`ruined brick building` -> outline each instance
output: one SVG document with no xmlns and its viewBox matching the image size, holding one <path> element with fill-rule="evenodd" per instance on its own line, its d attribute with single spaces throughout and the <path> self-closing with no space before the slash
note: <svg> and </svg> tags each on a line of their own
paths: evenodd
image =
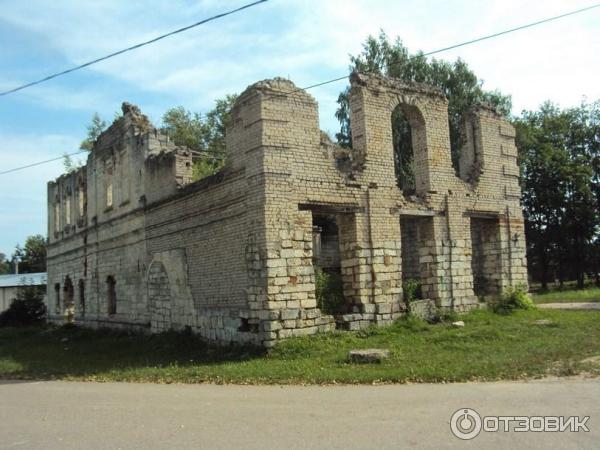
<svg viewBox="0 0 600 450">
<path fill-rule="evenodd" d="M 465 310 L 478 305 L 478 297 L 499 293 L 504 287 L 526 282 L 525 244 L 513 127 L 489 107 L 482 106 L 468 113 L 464 126 L 466 144 L 462 150 L 458 177 L 451 163 L 447 101 L 438 89 L 381 77 L 352 74 L 350 99 L 353 149 L 347 152 L 333 144 L 320 132 L 316 101 L 284 78 L 262 81 L 248 87 L 235 104 L 226 132 L 227 164 L 220 173 L 192 183 L 192 156 L 187 149 L 175 146 L 132 105 L 123 104 L 123 116 L 98 138 L 85 166 L 48 184 L 48 309 L 51 320 L 62 321 L 68 313 L 81 325 L 148 329 L 154 332 L 188 327 L 210 340 L 248 342 L 271 347 L 280 338 L 329 330 L 336 325 L 355 330 L 373 323 L 387 324 L 403 313 L 402 280 L 417 279 L 421 287 L 420 296 L 443 308 Z M 403 192 L 397 185 L 393 156 L 391 114 L 399 107 L 411 123 L 415 178 L 414 192 Z M 343 283 L 344 306 L 336 317 L 322 313 L 315 298 L 315 265 L 340 272 Z"/>
</svg>

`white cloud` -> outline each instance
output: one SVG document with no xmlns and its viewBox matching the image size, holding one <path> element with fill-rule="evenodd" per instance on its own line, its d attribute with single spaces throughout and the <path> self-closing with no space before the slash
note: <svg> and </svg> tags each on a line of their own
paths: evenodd
<svg viewBox="0 0 600 450">
<path fill-rule="evenodd" d="M 79 148 L 79 139 L 73 136 L 61 135 L 13 134 L 9 132 L 1 132 L 2 136 L 0 143 L 0 154 L 2 158 L 2 171 L 24 166 L 59 157 L 65 153 L 72 153 Z M 10 198 L 31 201 L 36 201 L 45 197 L 46 183 L 63 173 L 63 163 L 60 159 L 53 162 L 32 167 L 25 170 L 12 172 L 0 175 L 0 211 L 6 207 L 5 200 Z M 2 211 L 2 217 L 8 212 Z"/>
<path fill-rule="evenodd" d="M 524 3 L 518 0 L 425 2 L 415 3 L 358 0 L 353 2 L 341 1 L 292 0 L 285 2 L 271 2 L 136 51 L 93 66 L 89 70 L 130 83 L 147 91 L 170 95 L 174 100 L 194 109 L 208 109 L 219 96 L 240 90 L 258 79 L 278 75 L 289 77 L 301 86 L 341 75 L 348 69 L 348 54 L 357 54 L 367 34 L 378 34 L 382 28 L 392 39 L 399 35 L 410 49 L 427 51 L 588 5 L 586 1 L 547 0 Z M 546 98 L 553 98 L 562 103 L 576 103 L 583 93 L 593 97 L 600 95 L 593 74 L 600 70 L 600 60 L 592 57 L 600 48 L 596 24 L 600 9 L 439 55 L 446 59 L 464 58 L 485 81 L 486 88 L 498 88 L 513 96 L 517 110 L 523 107 L 533 108 Z M 49 4 L 36 0 L 19 7 L 7 8 L 1 14 L 4 19 L 41 35 L 46 42 L 75 64 L 140 41 L 238 4 L 224 6 L 222 2 L 208 1 L 198 3 L 157 1 L 148 6 L 114 0 L 90 3 L 84 8 L 76 1 Z M 62 102 L 62 92 L 41 88 L 32 92 L 50 106 L 71 108 L 101 103 L 108 93 L 94 92 L 88 88 L 72 94 L 72 101 Z M 319 91 L 329 93 L 328 97 L 316 96 L 321 101 L 330 101 L 340 89 L 339 85 Z"/>
<path fill-rule="evenodd" d="M 46 190 L 47 182 L 59 176 L 63 171 L 62 159 L 50 163 L 32 167 L 28 169 L 0 175 L 0 248 L 0 252 L 11 254 L 16 243 L 23 243 L 28 235 L 41 233 L 45 235 L 46 213 Z M 2 164 L 0 171 L 6 170 L 61 156 L 65 152 L 71 152 L 79 146 L 79 139 L 75 136 L 52 134 L 45 135 L 35 134 L 16 134 L 0 130 L 2 137 L 0 141 L 0 152 Z"/>
<path fill-rule="evenodd" d="M 300 87 L 343 75 L 348 70 L 349 54 L 358 54 L 367 34 L 377 35 L 382 28 L 391 39 L 399 36 L 411 51 L 429 51 L 586 6 L 589 0 L 541 0 L 525 2 L 518 0 L 464 0 L 405 2 L 354 0 L 289 0 L 270 2 L 85 69 L 77 84 L 48 83 L 21 92 L 28 104 L 38 103 L 52 110 L 114 111 L 123 100 L 136 101 L 123 92 L 143 90 L 141 108 L 156 122 L 167 107 L 182 104 L 188 108 L 201 111 L 209 109 L 215 99 L 232 92 L 238 92 L 259 79 L 277 76 L 289 77 Z M 512 95 L 516 113 L 525 108 L 532 109 L 548 98 L 565 106 L 577 104 L 585 94 L 591 99 L 600 98 L 600 84 L 596 81 L 600 69 L 598 27 L 600 8 L 588 12 L 441 54 L 439 58 L 451 60 L 461 56 L 484 81 L 487 89 L 498 89 Z M 242 4 L 243 0 L 232 2 L 178 0 L 157 0 L 150 2 L 124 2 L 120 0 L 81 3 L 75 0 L 56 2 L 30 0 L 26 2 L 8 2 L 0 11 L 0 19 L 36 37 L 38 43 L 73 65 L 81 63 Z M 0 150 L 4 167 L 12 167 L 77 149 L 80 136 L 34 135 L 19 136 L 3 133 Z M 45 182 L 61 172 L 61 161 L 0 178 L 0 189 L 33 202 L 35 198 L 45 198 Z M 321 127 L 335 134 L 338 125 L 334 117 L 337 95 L 345 85 L 344 81 L 314 89 L 310 92 L 320 102 Z M 10 186 L 21 185 L 25 176 L 31 185 L 17 193 Z M 0 80 L 2 88 L 28 80 L 5 79 Z M 0 208 L 5 209 L 6 200 L 3 196 Z M 85 72 L 93 75 L 92 80 L 85 78 Z M 103 80 L 102 87 L 95 84 L 97 79 Z"/>
</svg>

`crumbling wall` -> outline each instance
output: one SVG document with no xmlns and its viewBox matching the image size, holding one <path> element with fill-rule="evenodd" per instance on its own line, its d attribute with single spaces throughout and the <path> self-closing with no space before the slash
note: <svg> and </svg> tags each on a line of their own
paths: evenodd
<svg viewBox="0 0 600 450">
<path fill-rule="evenodd" d="M 168 195 L 191 178 L 191 166 L 182 161 L 186 154 L 178 149 L 154 128 L 136 106 L 123 103 L 123 113 L 96 141 L 85 166 L 72 174 L 67 174 L 48 184 L 48 229 L 49 233 L 48 262 L 48 282 L 51 288 L 48 298 L 50 320 L 64 321 L 64 301 L 57 310 L 54 285 L 63 287 L 67 276 L 78 286 L 82 283 L 83 288 L 75 293 L 75 320 L 93 326 L 144 327 L 149 324 L 145 275 L 148 262 L 146 245 L 145 216 L 146 195 Z M 146 180 L 148 155 L 174 153 L 165 159 L 172 161 L 165 170 L 169 182 L 152 184 L 153 180 Z M 108 303 L 109 277 L 113 278 L 117 305 L 115 314 Z M 80 291 L 84 295 L 85 315 L 80 300 Z M 191 163 L 191 157 L 187 156 L 187 162 Z"/>
<path fill-rule="evenodd" d="M 182 264 L 176 264 L 172 260 L 162 262 L 170 278 L 184 280 L 189 290 L 189 308 L 176 313 L 171 311 L 172 324 L 179 323 L 210 339 L 228 342 L 234 341 L 259 343 L 256 335 L 238 330 L 250 314 L 247 301 L 248 273 L 247 247 L 250 226 L 247 221 L 243 172 L 220 174 L 190 185 L 168 200 L 147 205 L 146 228 L 148 254 L 152 257 L 180 248 Z M 175 292 L 172 296 L 172 302 L 183 297 Z"/>
<path fill-rule="evenodd" d="M 123 104 L 123 115 L 97 141 L 84 169 L 48 184 L 49 230 L 49 307 L 53 309 L 55 283 L 62 288 L 68 275 L 75 286 L 83 279 L 86 298 L 85 318 L 75 302 L 75 320 L 85 324 L 148 329 L 154 332 L 188 327 L 208 339 L 223 342 L 249 342 L 269 347 L 281 339 L 331 330 L 336 326 L 355 331 L 373 324 L 388 324 L 405 313 L 402 282 L 417 277 L 421 296 L 429 304 L 461 311 L 478 306 L 479 277 L 483 276 L 496 294 L 509 285 L 526 282 L 525 246 L 513 127 L 489 107 L 474 108 L 465 118 L 466 140 L 458 178 L 451 164 L 446 97 L 437 89 L 373 75 L 354 74 L 351 78 L 350 107 L 354 149 L 341 149 L 319 130 L 317 104 L 310 95 L 281 77 L 252 84 L 240 95 L 232 111 L 226 134 L 227 161 L 223 171 L 198 182 L 191 183 L 191 153 L 170 143 L 133 105 Z M 314 260 L 314 227 L 322 217 L 333 218 L 338 230 L 322 242 L 320 258 L 342 275 L 344 304 L 334 318 L 318 308 L 315 292 L 315 267 L 325 263 Z M 391 119 L 394 108 L 401 108 L 411 124 L 415 166 L 415 191 L 411 194 L 398 188 L 394 171 Z M 108 313 L 108 277 L 114 277 L 117 301 L 116 315 Z M 63 320 L 60 308 L 50 319 Z M 481 228 L 483 218 L 495 226 Z"/>
</svg>

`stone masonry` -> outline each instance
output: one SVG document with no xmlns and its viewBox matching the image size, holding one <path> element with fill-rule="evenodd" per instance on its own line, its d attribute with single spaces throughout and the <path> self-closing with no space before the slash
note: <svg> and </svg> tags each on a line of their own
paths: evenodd
<svg viewBox="0 0 600 450">
<path fill-rule="evenodd" d="M 489 107 L 481 106 L 469 112 L 464 121 L 465 142 L 457 175 L 450 158 L 447 100 L 438 89 L 387 78 L 353 73 L 350 97 L 353 149 L 339 149 L 320 131 L 316 100 L 287 80 L 278 78 L 254 83 L 240 95 L 226 130 L 227 163 L 223 171 L 192 183 L 192 152 L 173 144 L 133 105 L 123 103 L 123 114 L 96 141 L 85 166 L 48 184 L 48 310 L 52 321 L 61 322 L 68 316 L 83 326 L 128 328 L 158 332 L 188 328 L 209 340 L 272 346 L 281 338 L 329 331 L 337 326 L 354 331 L 373 324 L 385 325 L 404 314 L 403 285 L 409 278 L 419 283 L 419 297 L 440 307 L 462 311 L 478 306 L 480 299 L 527 280 L 524 234 L 513 127 Z M 416 190 L 404 193 L 397 185 L 393 158 L 391 115 L 399 107 L 411 124 Z M 344 305 L 333 317 L 318 309 L 315 291 L 315 268 L 319 265 L 342 276 Z"/>
</svg>

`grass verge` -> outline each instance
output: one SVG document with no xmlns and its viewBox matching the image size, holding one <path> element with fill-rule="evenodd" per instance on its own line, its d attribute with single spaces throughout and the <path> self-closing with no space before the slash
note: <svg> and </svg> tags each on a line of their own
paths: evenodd
<svg viewBox="0 0 600 450">
<path fill-rule="evenodd" d="M 316 383 L 455 382 L 460 381 L 534 378 L 546 375 L 574 375 L 584 371 L 598 375 L 600 369 L 579 362 L 586 357 L 600 355 L 600 311 L 550 311 L 530 310 L 503 316 L 486 311 L 475 311 L 460 317 L 466 324 L 464 328 L 454 328 L 448 324 L 430 325 L 413 318 L 404 319 L 388 327 L 370 329 L 355 333 L 343 332 L 287 340 L 268 353 L 254 348 L 209 346 L 192 335 L 175 333 L 147 336 L 72 328 L 54 328 L 0 329 L 0 378 L 151 382 L 170 383 L 174 382 L 193 383 L 206 382 L 251 384 L 288 383 Z M 347 361 L 348 350 L 371 347 L 388 348 L 392 356 L 380 364 L 355 366 Z M 551 325 L 534 325 L 537 319 L 550 319 Z"/>
<path fill-rule="evenodd" d="M 532 294 L 532 299 L 536 304 L 545 303 L 559 303 L 582 302 L 600 302 L 600 288 L 590 288 L 578 290 L 577 289 L 559 290 L 554 290 L 547 292 Z"/>
</svg>

